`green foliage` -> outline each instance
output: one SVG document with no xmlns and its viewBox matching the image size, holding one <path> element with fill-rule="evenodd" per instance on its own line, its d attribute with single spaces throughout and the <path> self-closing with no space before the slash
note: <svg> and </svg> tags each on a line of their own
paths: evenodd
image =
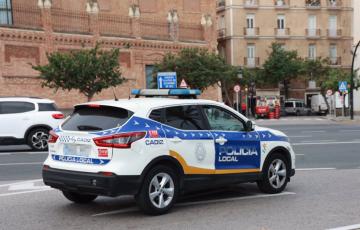
<svg viewBox="0 0 360 230">
<path fill-rule="evenodd" d="M 114 49 L 110 51 L 102 51 L 98 45 L 92 49 L 84 49 L 77 51 L 73 51 L 69 53 L 65 53 L 55 52 L 47 55 L 49 64 L 42 66 L 33 66 L 34 69 L 40 72 L 40 77 L 43 81 L 41 86 L 52 88 L 56 90 L 61 89 L 70 91 L 74 89 L 79 91 L 87 97 L 89 102 L 95 94 L 99 93 L 104 89 L 117 86 L 123 83 L 125 79 L 121 77 L 121 73 L 119 63 L 119 49 Z"/>
<path fill-rule="evenodd" d="M 158 72 L 165 72 L 172 71 L 177 72 L 178 80 L 178 84 L 184 78 L 190 87 L 199 89 L 203 91 L 207 88 L 219 82 L 225 85 L 229 85 L 237 79 L 237 68 L 227 64 L 223 58 L 216 54 L 203 49 L 193 48 L 187 48 L 180 51 L 177 55 L 170 53 L 166 54 L 161 62 L 155 65 L 154 78 Z"/>
</svg>

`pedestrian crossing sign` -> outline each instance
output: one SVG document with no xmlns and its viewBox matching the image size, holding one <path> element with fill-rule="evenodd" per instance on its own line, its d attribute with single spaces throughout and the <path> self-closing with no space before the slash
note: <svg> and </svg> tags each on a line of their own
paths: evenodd
<svg viewBox="0 0 360 230">
<path fill-rule="evenodd" d="M 345 81 L 339 81 L 339 85 L 338 83 L 339 87 L 339 91 L 341 92 L 343 92 L 347 91 L 347 82 Z"/>
</svg>

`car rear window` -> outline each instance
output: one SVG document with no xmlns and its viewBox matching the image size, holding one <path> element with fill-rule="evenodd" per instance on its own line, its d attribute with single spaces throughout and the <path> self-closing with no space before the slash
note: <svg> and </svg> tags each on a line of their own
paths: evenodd
<svg viewBox="0 0 360 230">
<path fill-rule="evenodd" d="M 293 102 L 285 102 L 285 107 L 293 107 Z"/>
<path fill-rule="evenodd" d="M 125 123 L 133 114 L 133 112 L 126 110 L 126 109 L 108 106 L 98 106 L 94 107 L 86 106 L 77 106 L 74 111 L 70 118 L 62 125 L 62 130 L 79 131 L 98 131 L 110 129 L 114 128 L 119 127 Z"/>
<path fill-rule="evenodd" d="M 53 103 L 38 103 L 39 109 L 39 111 L 58 111 L 58 110 L 55 104 Z"/>
</svg>

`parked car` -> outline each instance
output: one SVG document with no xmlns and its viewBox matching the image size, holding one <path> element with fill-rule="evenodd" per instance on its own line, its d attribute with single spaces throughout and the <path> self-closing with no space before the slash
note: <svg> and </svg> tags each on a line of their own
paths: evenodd
<svg viewBox="0 0 360 230">
<path fill-rule="evenodd" d="M 0 100 L 0 145 L 23 144 L 29 145 L 33 150 L 37 150 L 39 151 L 48 149 L 48 135 L 49 131 L 57 127 L 62 121 L 63 123 L 64 115 L 57 108 L 54 101 L 46 99 L 26 97 L 2 97 Z"/>
<path fill-rule="evenodd" d="M 328 108 L 323 96 L 321 95 L 313 95 L 311 99 L 311 109 L 312 113 L 321 114 L 326 114 L 328 112 Z"/>
<path fill-rule="evenodd" d="M 285 111 L 286 115 L 290 115 L 289 114 L 298 116 L 303 115 L 311 115 L 311 109 L 307 107 L 306 106 L 303 100 L 291 99 L 290 100 L 286 100 L 284 104 L 285 108 Z"/>
</svg>

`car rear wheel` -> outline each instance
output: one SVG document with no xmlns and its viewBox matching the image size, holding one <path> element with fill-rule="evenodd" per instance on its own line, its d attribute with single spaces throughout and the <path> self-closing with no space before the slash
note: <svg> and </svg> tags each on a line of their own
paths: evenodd
<svg viewBox="0 0 360 230">
<path fill-rule="evenodd" d="M 27 143 L 33 150 L 40 151 L 46 151 L 48 148 L 48 142 L 49 134 L 49 130 L 44 128 L 36 128 L 32 130 L 31 130 L 28 135 L 27 138 Z"/>
<path fill-rule="evenodd" d="M 160 165 L 151 169 L 149 173 L 146 175 L 140 191 L 135 197 L 135 198 L 140 209 L 146 213 L 152 215 L 159 215 L 164 214 L 170 210 L 176 201 L 178 193 L 178 189 L 179 185 L 178 180 L 172 168 L 165 166 Z"/>
<path fill-rule="evenodd" d="M 98 197 L 95 195 L 89 195 L 77 193 L 75 192 L 63 191 L 63 195 L 69 200 L 75 203 L 83 204 L 92 202 L 93 201 Z"/>
<path fill-rule="evenodd" d="M 257 182 L 257 184 L 259 188 L 262 192 L 273 194 L 282 192 L 285 188 L 288 182 L 289 174 L 289 165 L 286 159 L 282 154 L 276 153 L 272 155 L 266 160 L 266 161 L 264 165 L 262 174 L 262 179 Z"/>
</svg>

